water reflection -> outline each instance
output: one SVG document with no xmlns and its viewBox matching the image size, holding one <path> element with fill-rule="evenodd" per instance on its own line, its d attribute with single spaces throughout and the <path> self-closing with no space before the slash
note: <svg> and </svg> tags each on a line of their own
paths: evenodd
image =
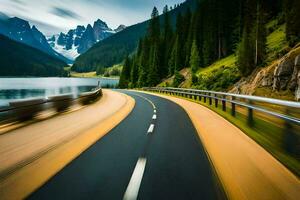
<svg viewBox="0 0 300 200">
<path fill-rule="evenodd" d="M 72 94 L 76 97 L 80 93 L 90 91 L 97 86 L 99 81 L 104 88 L 107 85 L 115 86 L 118 84 L 118 80 L 114 79 L 98 79 L 76 78 L 0 78 L 0 106 L 7 106 L 9 101 L 17 99 L 21 99 L 41 97 L 46 97 L 55 95 L 66 94 Z"/>
</svg>

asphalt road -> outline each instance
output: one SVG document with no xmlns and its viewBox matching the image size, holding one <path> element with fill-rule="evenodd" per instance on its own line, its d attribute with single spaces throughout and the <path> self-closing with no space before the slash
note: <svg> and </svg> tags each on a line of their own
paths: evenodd
<svg viewBox="0 0 300 200">
<path fill-rule="evenodd" d="M 128 199 L 151 199 L 155 200 L 166 199 L 218 199 L 223 198 L 217 185 L 208 159 L 190 119 L 183 109 L 174 103 L 156 96 L 125 91 L 136 100 L 136 106 L 130 115 L 108 134 L 93 145 L 68 165 L 34 193 L 27 198 L 32 199 L 105 199 L 113 200 Z"/>
</svg>

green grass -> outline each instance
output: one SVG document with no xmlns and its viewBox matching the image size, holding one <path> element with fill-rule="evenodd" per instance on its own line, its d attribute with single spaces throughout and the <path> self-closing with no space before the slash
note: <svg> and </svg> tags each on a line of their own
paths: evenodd
<svg viewBox="0 0 300 200">
<path fill-rule="evenodd" d="M 97 77 L 96 72 L 79 73 L 75 72 L 72 72 L 70 73 L 71 77 L 80 78 L 93 78 L 100 77 L 102 76 L 98 76 Z"/>
<path fill-rule="evenodd" d="M 285 50 L 288 48 L 288 44 L 285 37 L 285 25 L 281 25 L 275 30 L 267 36 L 267 58 L 268 56 L 267 61 L 270 62 L 278 58 L 283 56 L 286 52 Z"/>
<path fill-rule="evenodd" d="M 258 87 L 252 95 L 265 97 L 272 98 L 285 100 L 294 101 L 295 99 L 295 97 L 293 92 L 289 90 L 283 91 L 279 91 L 275 90 L 275 92 L 272 88 L 264 87 Z"/>
<path fill-rule="evenodd" d="M 220 69 L 220 68 L 225 66 L 226 67 L 236 67 L 236 57 L 235 55 L 231 55 L 227 57 L 217 61 L 211 65 L 207 67 L 199 69 L 197 73 L 197 75 L 205 74 L 209 74 L 216 70 Z"/>
<path fill-rule="evenodd" d="M 192 101 L 204 106 L 210 109 L 218 114 L 236 126 L 270 153 L 285 166 L 298 177 L 300 177 L 300 158 L 290 154 L 285 151 L 283 147 L 283 143 L 284 131 L 282 126 L 278 123 L 271 123 L 256 115 L 254 125 L 253 127 L 249 127 L 247 123 L 247 116 L 241 113 L 237 112 L 235 118 L 231 114 L 231 110 L 228 105 L 225 113 L 222 109 L 220 103 L 217 109 L 214 105 L 210 106 L 207 99 L 207 103 L 202 102 L 204 101 L 195 100 L 179 96 L 175 96 L 177 97 Z"/>
<path fill-rule="evenodd" d="M 197 77 L 197 81 L 196 83 L 194 82 L 193 88 L 209 90 L 220 91 L 224 91 L 226 90 L 235 83 L 241 78 L 241 76 L 238 69 L 236 65 L 236 57 L 235 55 L 231 55 L 227 57 L 220 60 L 205 68 L 199 70 L 196 75 Z"/>
</svg>

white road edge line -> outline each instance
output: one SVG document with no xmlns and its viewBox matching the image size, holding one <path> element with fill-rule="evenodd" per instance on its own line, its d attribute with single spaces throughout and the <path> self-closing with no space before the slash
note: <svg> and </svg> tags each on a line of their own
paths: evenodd
<svg viewBox="0 0 300 200">
<path fill-rule="evenodd" d="M 154 129 L 154 124 L 151 124 L 149 128 L 147 133 L 152 133 Z"/>
<path fill-rule="evenodd" d="M 157 119 L 157 115 L 155 113 L 152 118 L 153 119 Z"/>
<path fill-rule="evenodd" d="M 123 198 L 123 200 L 135 200 L 137 199 L 139 190 L 143 176 L 146 164 L 146 158 L 139 158 L 136 165 L 130 180 Z"/>
</svg>

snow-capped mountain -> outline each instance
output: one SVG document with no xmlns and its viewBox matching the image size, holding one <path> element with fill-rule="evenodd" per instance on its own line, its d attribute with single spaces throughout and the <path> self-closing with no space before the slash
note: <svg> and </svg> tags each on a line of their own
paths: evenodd
<svg viewBox="0 0 300 200">
<path fill-rule="evenodd" d="M 46 37 L 34 26 L 31 27 L 28 21 L 15 17 L 11 18 L 7 17 L 1 17 L 0 20 L 0 34 L 4 35 L 9 38 L 18 42 L 20 42 L 40 50 L 48 54 L 66 62 L 70 62 L 71 61 L 67 59 L 52 49 L 48 43 Z"/>
<path fill-rule="evenodd" d="M 85 52 L 90 48 L 96 43 L 108 37 L 117 32 L 126 28 L 123 24 L 118 29 L 114 30 L 108 27 L 106 23 L 99 19 L 93 23 L 93 27 L 88 23 L 87 27 L 81 26 L 77 26 L 76 29 L 72 29 L 65 33 L 61 33 L 58 35 L 53 35 L 52 37 L 48 38 L 48 42 L 54 50 L 68 58 L 73 60 L 81 54 Z"/>
</svg>

